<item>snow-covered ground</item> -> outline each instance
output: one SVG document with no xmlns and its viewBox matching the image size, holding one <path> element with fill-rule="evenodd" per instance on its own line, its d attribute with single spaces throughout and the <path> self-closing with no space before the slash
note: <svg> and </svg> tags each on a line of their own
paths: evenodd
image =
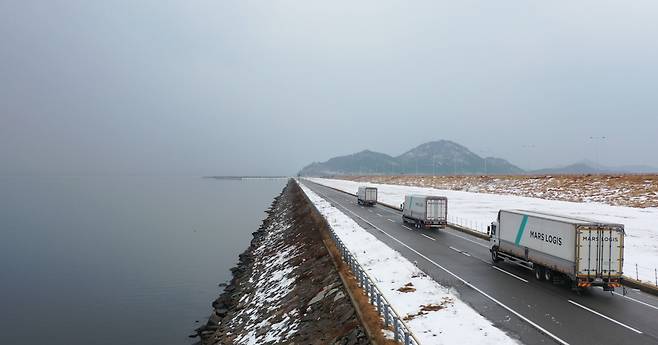
<svg viewBox="0 0 658 345">
<path fill-rule="evenodd" d="M 245 307 L 230 322 L 240 324 L 248 332 L 235 339 L 235 344 L 254 345 L 270 342 L 282 342 L 291 338 L 299 326 L 299 311 L 295 309 L 285 314 L 281 321 L 274 323 L 274 316 L 264 317 L 269 311 L 280 309 L 287 295 L 291 293 L 295 287 L 294 279 L 287 277 L 296 267 L 288 262 L 297 255 L 297 250 L 292 246 L 282 245 L 272 259 L 267 261 L 256 261 L 248 282 L 254 286 L 253 293 L 245 294 L 240 301 Z M 254 251 L 253 256 L 258 257 L 265 256 L 265 251 L 271 251 L 282 235 L 291 226 L 282 219 L 284 213 L 289 211 L 288 208 L 281 213 L 280 218 L 273 221 L 265 230 L 265 234 L 263 239 Z M 267 332 L 258 332 L 264 328 L 268 329 Z"/>
<path fill-rule="evenodd" d="M 496 218 L 499 209 L 522 209 L 548 212 L 592 219 L 608 222 L 624 224 L 626 233 L 625 242 L 625 249 L 624 274 L 636 279 L 636 264 L 639 279 L 651 283 L 655 282 L 655 270 L 658 266 L 658 208 L 637 208 L 614 206 L 597 203 L 582 203 L 542 199 L 518 196 L 478 193 L 420 187 L 380 184 L 367 184 L 378 188 L 378 201 L 391 205 L 398 206 L 404 201 L 404 194 L 417 194 L 440 195 L 448 197 L 448 207 L 449 221 L 458 224 L 480 231 L 486 232 L 486 226 Z M 330 179 L 310 178 L 311 181 L 345 191 L 354 193 L 363 182 Z"/>
<path fill-rule="evenodd" d="M 405 258 L 362 228 L 349 217 L 303 185 L 304 191 L 326 219 L 331 227 L 372 279 L 397 313 L 403 318 L 409 318 L 405 322 L 421 344 L 516 344 L 518 343 L 458 298 L 456 291 L 442 286 L 424 274 L 415 266 Z M 406 286 L 408 293 L 397 290 Z"/>
</svg>

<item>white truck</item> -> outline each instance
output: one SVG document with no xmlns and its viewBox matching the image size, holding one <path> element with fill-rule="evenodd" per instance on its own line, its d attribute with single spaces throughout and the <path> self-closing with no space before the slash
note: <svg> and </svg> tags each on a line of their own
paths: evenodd
<svg viewBox="0 0 658 345">
<path fill-rule="evenodd" d="M 377 188 L 364 186 L 359 186 L 357 193 L 357 203 L 360 205 L 365 205 L 372 206 L 377 203 Z"/>
<path fill-rule="evenodd" d="M 574 290 L 600 285 L 606 291 L 612 291 L 616 287 L 621 286 L 624 248 L 624 226 L 620 224 L 613 224 L 534 211 L 518 210 L 500 210 L 497 219 L 490 225 L 490 251 L 494 263 L 501 260 L 513 262 L 533 270 L 537 280 L 545 280 L 555 283 L 568 282 Z"/>
<path fill-rule="evenodd" d="M 438 228 L 444 228 L 447 224 L 447 198 L 442 196 L 412 195 L 405 195 L 405 200 L 402 206 L 402 217 L 403 223 L 412 223 L 417 228 L 429 228 L 433 227 Z"/>
</svg>

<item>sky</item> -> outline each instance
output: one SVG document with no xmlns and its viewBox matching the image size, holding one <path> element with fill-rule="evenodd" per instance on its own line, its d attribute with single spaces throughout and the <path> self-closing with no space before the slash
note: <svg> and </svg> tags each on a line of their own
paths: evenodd
<svg viewBox="0 0 658 345">
<path fill-rule="evenodd" d="M 605 165 L 658 164 L 658 2 L 652 0 L 620 1 L 376 1 L 224 1 L 220 0 L 60 1 L 1 0 L 0 5 L 0 174 L 294 174 L 306 164 L 367 149 L 397 155 L 422 143 L 440 139 L 454 140 L 480 155 L 502 157 L 525 169 L 559 166 L 586 159 Z"/>
</svg>

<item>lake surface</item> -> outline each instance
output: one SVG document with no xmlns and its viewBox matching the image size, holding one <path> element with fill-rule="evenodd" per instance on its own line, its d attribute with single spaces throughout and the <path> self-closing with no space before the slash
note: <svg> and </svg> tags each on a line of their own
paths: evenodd
<svg viewBox="0 0 658 345">
<path fill-rule="evenodd" d="M 141 344 L 190 344 L 195 341 L 186 337 L 199 325 L 205 322 L 211 311 L 211 303 L 222 290 L 217 284 L 231 279 L 230 270 L 237 261 L 237 256 L 248 247 L 252 232 L 257 230 L 265 216 L 264 212 L 286 184 L 286 180 L 220 180 L 195 177 L 104 177 L 0 177 L 0 344 Z"/>
</svg>

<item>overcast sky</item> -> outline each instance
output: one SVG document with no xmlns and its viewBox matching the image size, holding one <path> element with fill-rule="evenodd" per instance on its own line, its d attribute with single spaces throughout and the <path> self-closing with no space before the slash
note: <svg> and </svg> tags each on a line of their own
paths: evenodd
<svg viewBox="0 0 658 345">
<path fill-rule="evenodd" d="M 0 5 L 0 173 L 59 174 L 65 173 L 250 174 L 292 174 L 308 163 L 368 149 L 396 155 L 426 141 L 450 138 L 479 154 L 503 157 L 526 169 L 568 164 L 586 158 L 608 165 L 643 164 L 658 166 L 658 4 L 655 0 L 613 1 L 380 1 L 162 1 L 47 1 L 1 0 Z"/>
</svg>

